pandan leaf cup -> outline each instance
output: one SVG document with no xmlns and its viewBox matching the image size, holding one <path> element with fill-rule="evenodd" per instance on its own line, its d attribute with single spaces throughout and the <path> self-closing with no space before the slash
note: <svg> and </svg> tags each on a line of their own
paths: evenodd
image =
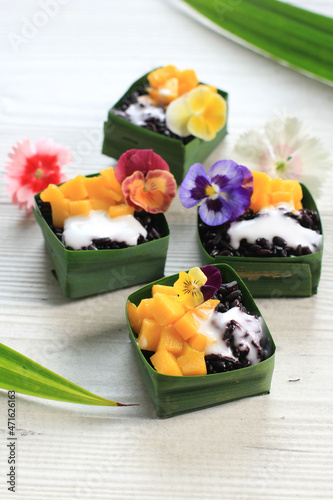
<svg viewBox="0 0 333 500">
<path fill-rule="evenodd" d="M 123 118 L 114 114 L 112 110 L 119 107 L 123 100 L 134 91 L 148 83 L 147 77 L 147 73 L 132 84 L 131 86 L 109 111 L 107 120 L 104 124 L 104 138 L 102 152 L 106 155 L 117 159 L 126 151 L 133 148 L 140 149 L 153 149 L 155 153 L 159 154 L 168 164 L 178 184 L 181 183 L 189 168 L 194 162 L 203 162 L 208 156 L 217 146 L 227 134 L 227 121 L 222 129 L 219 131 L 214 139 L 206 142 L 198 138 L 194 138 L 185 145 L 178 139 L 170 138 L 158 133 L 153 132 L 131 123 Z M 228 102 L 228 93 L 219 89 L 218 93 Z"/>
<path fill-rule="evenodd" d="M 198 230 L 198 235 L 201 255 L 203 264 L 210 264 L 214 265 L 223 263 L 231 266 L 240 276 L 254 297 L 280 298 L 287 297 L 303 297 L 310 296 L 317 293 L 321 272 L 323 249 L 323 241 L 320 251 L 312 254 L 294 257 L 245 257 L 219 256 L 213 257 L 208 254 L 203 245 Z M 319 213 L 315 202 L 308 189 L 302 184 L 303 194 L 303 199 L 302 201 L 304 208 L 315 210 Z M 322 226 L 320 221 L 320 229 L 322 234 Z"/>
<path fill-rule="evenodd" d="M 221 404 L 248 397 L 269 394 L 275 359 L 275 345 L 266 323 L 264 321 L 265 335 L 265 345 L 266 359 L 255 365 L 229 372 L 199 376 L 169 376 L 158 373 L 147 360 L 137 344 L 137 336 L 133 331 L 127 318 L 129 329 L 129 335 L 138 361 L 157 414 L 160 418 L 166 418 Z M 223 282 L 237 281 L 242 292 L 245 306 L 250 313 L 261 316 L 260 312 L 249 291 L 235 271 L 229 265 L 219 264 L 215 266 L 221 271 Z M 132 294 L 127 298 L 131 302 L 138 305 L 142 299 L 151 297 L 152 287 L 155 283 L 172 286 L 178 278 L 178 274 L 158 280 L 145 286 Z"/>
<path fill-rule="evenodd" d="M 69 298 L 79 298 L 150 282 L 152 280 L 163 277 L 169 241 L 169 227 L 164 214 L 157 214 L 157 221 L 162 237 L 136 246 L 120 249 L 82 250 L 83 251 L 67 250 L 54 233 L 38 208 L 39 194 L 34 197 L 36 206 L 33 210 L 35 218 L 42 231 L 47 249 L 52 259 L 55 274 L 64 295 Z"/>
</svg>

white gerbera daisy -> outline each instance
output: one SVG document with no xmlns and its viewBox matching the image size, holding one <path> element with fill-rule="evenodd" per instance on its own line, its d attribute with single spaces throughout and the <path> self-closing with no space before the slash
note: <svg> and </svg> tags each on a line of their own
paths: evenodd
<svg viewBox="0 0 333 500">
<path fill-rule="evenodd" d="M 272 177 L 278 177 L 286 179 L 296 179 L 311 189 L 311 193 L 316 197 L 319 193 L 319 189 L 329 165 L 329 153 L 323 146 L 320 140 L 312 136 L 308 127 L 298 118 L 285 115 L 275 117 L 265 124 L 263 132 L 252 130 L 241 135 L 235 146 L 235 151 L 241 161 L 249 168 L 265 172 Z"/>
</svg>

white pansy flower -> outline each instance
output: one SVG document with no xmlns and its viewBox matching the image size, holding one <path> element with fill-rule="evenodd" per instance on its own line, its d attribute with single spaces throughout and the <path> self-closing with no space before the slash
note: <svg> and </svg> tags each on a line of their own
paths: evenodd
<svg viewBox="0 0 333 500">
<path fill-rule="evenodd" d="M 273 177 L 278 177 L 286 179 L 295 179 L 307 186 L 315 197 L 319 195 L 319 188 L 325 176 L 325 172 L 330 165 L 329 153 L 323 146 L 320 140 L 312 136 L 308 127 L 298 118 L 284 115 L 274 117 L 274 118 L 267 122 L 262 132 L 252 130 L 245 133 L 240 136 L 235 146 L 235 151 L 240 161 L 250 169 L 262 171 Z"/>
</svg>

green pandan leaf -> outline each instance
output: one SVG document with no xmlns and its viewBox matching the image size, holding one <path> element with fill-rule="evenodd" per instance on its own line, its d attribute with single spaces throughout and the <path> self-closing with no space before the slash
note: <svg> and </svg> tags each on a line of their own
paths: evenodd
<svg viewBox="0 0 333 500">
<path fill-rule="evenodd" d="M 331 85 L 333 81 L 333 60 L 332 56 L 333 42 L 333 19 L 323 15 L 317 14 L 277 0 L 242 0 L 238 1 L 222 0 L 185 0 L 177 3 L 190 5 L 194 9 L 187 12 L 206 24 L 207 19 L 212 22 L 212 26 L 233 39 L 248 46 L 257 51 L 273 58 L 300 71 L 325 81 Z"/>
<path fill-rule="evenodd" d="M 86 390 L 40 365 L 29 358 L 0 343 L 0 388 L 42 398 L 66 402 L 90 405 L 105 406 L 127 406 L 120 403 L 102 398 Z"/>
</svg>

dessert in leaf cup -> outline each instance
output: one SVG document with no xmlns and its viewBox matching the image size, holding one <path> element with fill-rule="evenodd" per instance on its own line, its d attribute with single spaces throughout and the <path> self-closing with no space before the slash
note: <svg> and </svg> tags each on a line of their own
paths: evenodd
<svg viewBox="0 0 333 500">
<path fill-rule="evenodd" d="M 239 277 L 229 266 L 223 264 L 215 266 L 208 265 L 201 268 L 197 267 L 163 279 L 146 286 L 129 297 L 127 304 L 127 316 L 130 329 L 130 337 L 140 364 L 158 415 L 165 417 L 248 396 L 263 394 L 269 392 L 274 363 L 274 343 L 263 319 L 249 292 Z"/>
<path fill-rule="evenodd" d="M 306 296 L 316 292 L 320 276 L 323 241 L 320 217 L 315 203 L 308 190 L 296 180 L 273 178 L 262 172 L 251 171 L 246 167 L 231 160 L 220 160 L 211 167 L 208 175 L 202 165 L 198 163 L 191 166 L 180 188 L 179 196 L 183 205 L 188 209 L 200 203 L 198 214 L 198 230 L 202 255 L 205 263 L 225 262 L 232 266 L 240 275 L 255 296 Z"/>
<path fill-rule="evenodd" d="M 104 129 L 105 134 L 103 148 L 103 153 L 118 158 L 123 151 L 134 144 L 138 147 L 151 147 L 168 162 L 177 182 L 180 183 L 194 158 L 203 161 L 223 138 L 226 134 L 227 112 L 227 93 L 219 90 L 215 87 L 200 83 L 194 70 L 190 69 L 180 70 L 171 64 L 156 69 L 140 78 L 110 110 Z"/>
<path fill-rule="evenodd" d="M 51 184 L 36 197 L 37 208 L 34 213 L 41 226 L 55 266 L 55 271 L 66 296 L 77 297 L 128 286 L 163 276 L 168 241 L 169 231 L 164 215 L 176 194 L 176 182 L 166 162 L 158 155 L 151 150 L 129 150 L 122 155 L 115 168 L 107 168 L 96 174 L 85 177 L 80 175 L 60 185 Z M 144 251 L 139 250 L 145 244 Z"/>
</svg>

